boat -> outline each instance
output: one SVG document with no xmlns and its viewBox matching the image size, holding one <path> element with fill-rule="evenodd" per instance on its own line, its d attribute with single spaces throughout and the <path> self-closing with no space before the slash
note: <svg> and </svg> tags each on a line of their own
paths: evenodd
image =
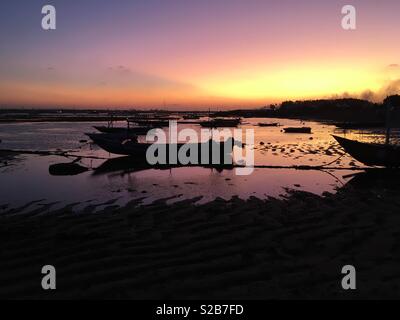
<svg viewBox="0 0 400 320">
<path fill-rule="evenodd" d="M 364 164 L 370 166 L 381 166 L 391 168 L 396 167 L 400 167 L 400 147 L 393 145 L 389 144 L 367 143 L 356 141 L 333 135 L 337 142 L 341 145 L 343 149 L 355 159 Z"/>
<path fill-rule="evenodd" d="M 169 151 L 179 152 L 180 148 L 187 146 L 188 151 L 190 147 L 188 143 L 182 143 L 172 144 L 168 143 L 164 144 L 160 143 L 158 144 L 144 143 L 140 143 L 135 139 L 124 139 L 113 136 L 111 137 L 104 134 L 93 134 L 87 133 L 86 135 L 90 137 L 94 143 L 107 152 L 114 154 L 128 156 L 133 156 L 140 159 L 145 159 L 147 151 L 150 146 L 157 145 L 160 149 L 165 148 L 168 159 L 169 157 Z M 219 164 L 232 164 L 232 151 L 235 143 L 233 139 L 231 137 L 225 141 L 218 142 L 213 140 L 201 143 L 195 143 L 198 153 L 198 162 L 204 162 L 200 161 L 202 154 L 202 150 L 209 150 L 208 155 L 208 163 L 211 164 L 215 161 L 213 157 L 213 150 L 218 150 L 219 154 Z M 166 159 L 168 165 L 169 160 Z M 224 159 L 231 159 L 227 161 Z"/>
<path fill-rule="evenodd" d="M 258 123 L 258 126 L 263 127 L 275 127 L 279 126 L 279 123 Z"/>
<path fill-rule="evenodd" d="M 312 129 L 309 127 L 288 127 L 283 129 L 285 133 L 301 133 L 310 134 L 312 133 Z"/>
<path fill-rule="evenodd" d="M 200 116 L 195 114 L 186 114 L 188 115 L 184 115 L 183 118 L 185 120 L 196 120 L 200 118 Z"/>
<path fill-rule="evenodd" d="M 100 132 L 104 133 L 123 134 L 125 134 L 146 135 L 148 131 L 152 129 L 153 128 L 146 127 L 146 126 L 130 127 L 125 128 L 123 127 L 118 127 L 98 126 L 93 126 L 93 128 L 94 128 Z"/>
<path fill-rule="evenodd" d="M 366 143 L 348 139 L 334 135 L 333 136 L 343 149 L 355 159 L 364 164 L 370 166 L 380 166 L 390 168 L 396 168 L 400 167 L 400 146 L 391 144 L 390 142 L 392 126 L 398 126 L 399 120 L 399 108 L 395 106 L 400 104 L 400 95 L 395 95 L 393 96 L 389 96 L 383 101 L 386 106 L 386 120 L 385 124 L 386 128 L 386 136 L 385 143 Z"/>
<path fill-rule="evenodd" d="M 209 128 L 228 127 L 236 127 L 241 123 L 241 119 L 239 118 L 230 119 L 224 118 L 217 118 L 209 120 L 200 122 L 200 124 L 202 127 Z"/>
<path fill-rule="evenodd" d="M 147 127 L 151 129 L 157 128 L 168 127 L 169 125 L 169 121 L 176 121 L 177 119 L 178 118 L 168 117 L 148 117 L 150 116 L 145 117 L 143 116 L 139 117 L 135 116 L 137 117 L 131 117 L 127 119 L 128 123 L 128 124 L 133 123 L 139 126 L 143 127 Z"/>
<path fill-rule="evenodd" d="M 153 127 L 149 126 L 136 126 L 138 125 L 131 126 L 131 122 L 132 122 L 128 117 L 126 120 L 127 124 L 126 127 L 115 127 L 114 124 L 114 119 L 112 116 L 108 122 L 107 121 L 107 126 L 93 126 L 93 128 L 100 132 L 110 134 L 132 135 L 146 135 L 149 130 L 153 129 Z"/>
<path fill-rule="evenodd" d="M 335 126 L 341 129 L 365 129 L 384 128 L 385 126 L 385 122 L 379 121 L 381 122 L 348 122 L 334 123 Z"/>
<path fill-rule="evenodd" d="M 157 128 L 168 127 L 169 125 L 169 120 L 159 120 L 137 119 L 129 119 L 129 122 L 133 122 L 137 124 L 138 126 L 142 126 L 150 128 Z"/>
</svg>

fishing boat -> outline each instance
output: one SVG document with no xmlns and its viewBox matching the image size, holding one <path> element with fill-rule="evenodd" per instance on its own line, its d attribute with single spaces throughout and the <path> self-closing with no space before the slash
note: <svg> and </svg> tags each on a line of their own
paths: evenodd
<svg viewBox="0 0 400 320">
<path fill-rule="evenodd" d="M 283 129 L 285 133 L 299 133 L 310 134 L 312 133 L 312 129 L 309 127 L 288 127 Z"/>
<path fill-rule="evenodd" d="M 279 126 L 279 123 L 258 123 L 258 126 L 263 127 L 275 127 Z"/>
<path fill-rule="evenodd" d="M 152 129 L 154 127 L 145 126 L 131 125 L 132 121 L 128 118 L 126 119 L 127 125 L 126 123 L 126 127 L 115 127 L 114 124 L 114 118 L 112 115 L 110 119 L 107 123 L 107 126 L 93 126 L 96 130 L 100 132 L 109 134 L 134 135 L 146 135 L 148 131 Z"/>
<path fill-rule="evenodd" d="M 148 147 L 148 145 L 142 143 L 138 143 L 136 139 L 124 139 L 113 134 L 91 134 L 87 133 L 86 135 L 97 145 L 104 150 L 110 153 L 121 155 L 137 156 L 145 154 Z"/>
<path fill-rule="evenodd" d="M 365 143 L 333 135 L 337 142 L 341 145 L 343 149 L 355 159 L 366 165 L 373 166 L 396 167 L 400 167 L 400 147 L 398 146 L 387 144 L 369 143 Z"/>
<path fill-rule="evenodd" d="M 400 146 L 391 144 L 390 141 L 392 127 L 399 123 L 399 108 L 394 108 L 393 105 L 399 105 L 400 101 L 400 96 L 396 95 L 387 97 L 384 101 L 386 108 L 386 139 L 385 143 L 366 143 L 348 139 L 334 135 L 333 136 L 343 149 L 355 159 L 368 166 L 381 166 L 391 168 L 396 168 L 400 167 Z"/>
<path fill-rule="evenodd" d="M 196 120 L 200 118 L 200 116 L 196 114 L 186 114 L 188 115 L 184 115 L 183 118 L 185 120 Z"/>
<path fill-rule="evenodd" d="M 165 149 L 167 157 L 166 161 L 169 162 L 169 157 L 170 151 L 177 153 L 184 146 L 187 151 L 192 149 L 190 143 L 179 143 L 175 144 L 171 143 L 162 143 L 156 144 L 144 143 L 140 143 L 135 139 L 124 139 L 115 137 L 105 136 L 105 134 L 89 134 L 85 134 L 90 137 L 94 143 L 107 152 L 118 155 L 131 156 L 141 159 L 145 158 L 147 151 L 150 146 L 156 145 L 159 150 Z M 219 164 L 232 164 L 232 153 L 235 142 L 231 137 L 225 141 L 218 142 L 218 141 L 211 140 L 201 143 L 194 143 L 195 147 L 198 152 L 198 163 L 203 162 L 201 157 L 204 150 L 207 150 L 208 162 L 210 164 L 215 162 L 213 151 L 218 151 L 219 159 Z"/>
<path fill-rule="evenodd" d="M 129 122 L 133 122 L 137 124 L 139 126 L 151 128 L 157 128 L 168 127 L 169 125 L 169 120 L 158 120 L 140 119 L 129 119 Z"/>
<path fill-rule="evenodd" d="M 95 126 L 92 128 L 94 128 L 100 132 L 104 133 L 121 134 L 125 134 L 146 135 L 147 133 L 151 128 L 145 126 L 131 127 L 126 127 L 128 128 L 122 127 L 117 127 L 99 126 Z"/>
<path fill-rule="evenodd" d="M 385 126 L 385 122 L 380 121 L 378 122 L 348 122 L 334 123 L 334 125 L 341 129 L 365 129 L 384 128 Z"/>
<path fill-rule="evenodd" d="M 209 120 L 200 122 L 200 124 L 202 127 L 209 128 L 228 127 L 236 127 L 241 123 L 241 119 L 239 118 L 233 118 L 235 119 L 227 118 L 216 118 Z"/>
</svg>

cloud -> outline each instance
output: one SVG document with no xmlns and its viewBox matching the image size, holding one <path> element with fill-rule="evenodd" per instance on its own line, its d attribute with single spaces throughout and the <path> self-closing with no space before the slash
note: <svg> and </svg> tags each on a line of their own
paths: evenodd
<svg viewBox="0 0 400 320">
<path fill-rule="evenodd" d="M 123 76 L 127 76 L 132 74 L 132 72 L 130 68 L 122 65 L 118 65 L 120 66 L 113 67 L 109 67 L 108 70 L 112 73 L 116 74 L 117 75 Z"/>
<path fill-rule="evenodd" d="M 128 87 L 134 89 L 144 89 L 181 90 L 187 90 L 194 91 L 196 88 L 191 84 L 174 80 L 160 76 L 154 75 L 133 70 L 129 66 L 119 65 L 117 66 L 112 66 L 108 67 L 104 76 L 102 80 L 113 86 L 124 87 Z"/>
<path fill-rule="evenodd" d="M 392 64 L 390 64 L 389 63 L 388 68 L 399 68 L 400 66 L 399 64 L 394 64 L 396 63 Z"/>
</svg>

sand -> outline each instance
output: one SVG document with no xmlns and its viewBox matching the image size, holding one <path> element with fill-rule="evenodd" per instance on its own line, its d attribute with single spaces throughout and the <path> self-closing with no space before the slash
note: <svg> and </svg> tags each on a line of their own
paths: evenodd
<svg viewBox="0 0 400 320">
<path fill-rule="evenodd" d="M 350 184 L 334 195 L 326 194 L 322 197 L 302 192 L 293 192 L 284 200 L 270 198 L 266 200 L 251 198 L 246 201 L 236 198 L 227 201 L 219 199 L 203 205 L 195 205 L 196 198 L 167 205 L 163 200 L 143 207 L 138 199 L 121 208 L 110 203 L 104 210 L 96 213 L 91 205 L 80 212 L 74 212 L 73 204 L 57 211 L 51 211 L 51 204 L 35 203 L 13 210 L 6 205 L 0 206 L 0 298 L 13 299 L 25 298 L 52 299 L 104 298 L 111 299 L 299 299 L 327 298 L 342 299 L 375 298 L 400 298 L 400 200 L 397 187 L 380 185 L 361 189 L 356 185 Z M 47 264 L 55 265 L 57 272 L 57 290 L 49 292 L 41 289 L 41 267 Z M 341 268 L 348 264 L 355 265 L 357 272 L 357 290 L 348 292 L 341 289 Z"/>
</svg>

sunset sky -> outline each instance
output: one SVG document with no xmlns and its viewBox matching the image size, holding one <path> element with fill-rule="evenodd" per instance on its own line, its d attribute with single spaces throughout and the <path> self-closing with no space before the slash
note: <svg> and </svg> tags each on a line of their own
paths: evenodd
<svg viewBox="0 0 400 320">
<path fill-rule="evenodd" d="M 354 96 L 380 101 L 386 94 L 397 92 L 400 87 L 400 21 L 398 17 L 400 10 L 400 0 L 354 0 L 350 1 L 290 0 L 119 0 L 112 1 L 94 0 L 73 1 L 62 0 L 1 0 L 0 8 L 0 107 L 161 107 L 165 105 L 168 109 L 254 107 L 289 99 L 324 98 L 335 96 Z M 357 10 L 357 31 L 344 31 L 341 26 L 341 7 L 346 4 L 353 4 Z M 57 11 L 57 30 L 45 32 L 41 27 L 41 7 L 46 4 L 53 4 Z"/>
</svg>

